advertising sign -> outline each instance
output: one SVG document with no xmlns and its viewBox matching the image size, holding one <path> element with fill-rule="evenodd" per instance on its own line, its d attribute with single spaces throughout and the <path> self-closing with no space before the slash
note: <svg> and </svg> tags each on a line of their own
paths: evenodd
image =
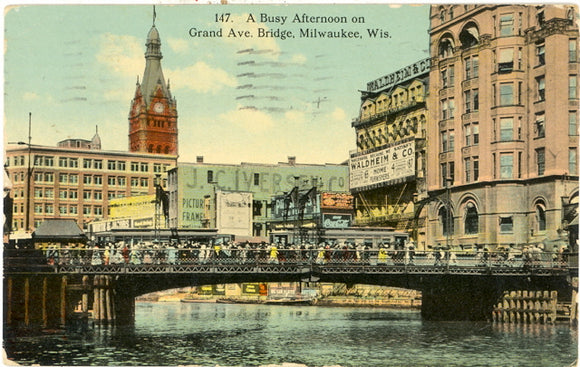
<svg viewBox="0 0 580 367">
<path fill-rule="evenodd" d="M 352 195 L 345 193 L 337 193 L 323 192 L 321 195 L 321 209 L 331 209 L 350 210 L 354 210 L 354 198 Z"/>
<path fill-rule="evenodd" d="M 413 140 L 387 147 L 378 151 L 360 155 L 352 155 L 349 161 L 350 179 L 350 185 L 351 191 L 360 191 L 397 182 L 415 175 L 415 142 Z"/>
<path fill-rule="evenodd" d="M 413 78 L 419 75 L 429 72 L 430 68 L 430 58 L 426 58 L 403 68 L 397 71 L 384 76 L 367 83 L 367 91 L 372 92 L 384 89 L 400 83 Z"/>
<path fill-rule="evenodd" d="M 217 215 L 216 226 L 219 233 L 223 233 L 244 236 L 252 236 L 252 193 L 244 192 L 232 192 L 216 191 L 217 209 Z"/>
<path fill-rule="evenodd" d="M 350 214 L 323 214 L 323 228 L 348 228 L 350 225 L 352 217 Z"/>
</svg>

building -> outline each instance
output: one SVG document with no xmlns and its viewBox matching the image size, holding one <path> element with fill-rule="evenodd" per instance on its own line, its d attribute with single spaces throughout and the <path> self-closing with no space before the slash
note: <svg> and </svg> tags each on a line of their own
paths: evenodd
<svg viewBox="0 0 580 367">
<path fill-rule="evenodd" d="M 356 200 L 356 216 L 354 222 L 356 226 L 386 227 L 408 232 L 421 244 L 424 240 L 424 214 L 416 214 L 415 203 L 420 196 L 426 194 L 426 132 L 428 120 L 426 105 L 430 65 L 430 59 L 424 59 L 394 72 L 367 83 L 367 89 L 361 93 L 361 102 L 360 115 L 352 123 L 357 139 L 357 150 L 351 157 L 349 162 L 350 174 L 350 188 Z"/>
<path fill-rule="evenodd" d="M 428 106 L 429 116 L 427 165 L 429 174 L 427 180 L 429 194 L 427 235 L 432 244 L 469 247 L 477 244 L 496 245 L 554 243 L 566 239 L 566 228 L 577 214 L 578 196 L 578 51 L 577 8 L 572 5 L 453 5 L 431 5 L 430 24 L 430 52 L 432 57 Z"/>
<path fill-rule="evenodd" d="M 242 163 L 238 165 L 230 164 L 212 164 L 203 162 L 203 157 L 198 157 L 197 163 L 179 163 L 177 167 L 169 171 L 168 176 L 169 210 L 169 227 L 178 229 L 201 228 L 207 219 L 204 210 L 206 196 L 214 197 L 216 191 L 252 193 L 252 236 L 266 236 L 268 231 L 266 224 L 271 214 L 271 198 L 275 196 L 290 192 L 297 184 L 311 186 L 314 182 L 321 190 L 328 191 L 348 192 L 348 166 L 339 164 L 297 164 L 295 157 L 289 157 L 288 162 L 273 164 Z"/>
<path fill-rule="evenodd" d="M 160 37 L 154 23 L 147 36 L 145 59 L 146 63 L 142 84 L 138 82 L 129 114 L 129 152 L 101 151 L 101 140 L 97 131 L 92 139 L 67 139 L 58 143 L 56 147 L 33 145 L 30 141 L 7 145 L 5 167 L 13 186 L 11 190 L 13 202 L 12 211 L 11 231 L 30 233 L 45 220 L 51 218 L 74 219 L 82 229 L 87 229 L 88 222 L 105 220 L 110 216 L 107 209 L 110 199 L 156 194 L 156 182 L 163 188 L 166 183 L 165 171 L 177 165 L 177 116 L 176 103 L 163 76 L 161 65 Z"/>
<path fill-rule="evenodd" d="M 60 143 L 57 147 L 30 145 L 6 145 L 6 153 L 5 168 L 12 183 L 12 232 L 31 232 L 46 219 L 59 218 L 74 219 L 80 227 L 85 229 L 88 222 L 109 218 L 107 208 L 110 200 L 115 198 L 155 194 L 155 180 L 158 174 L 163 185 L 166 170 L 176 166 L 177 156 L 99 150 L 88 147 L 83 140 L 68 139 L 65 144 Z"/>
<path fill-rule="evenodd" d="M 153 153 L 177 156 L 178 152 L 178 134 L 176 101 L 171 95 L 169 83 L 165 81 L 162 70 L 161 63 L 162 56 L 160 47 L 161 43 L 158 31 L 154 23 L 147 36 L 145 59 L 146 63 L 142 83 L 137 82 L 134 99 L 132 100 L 129 115 L 129 152 Z"/>
</svg>

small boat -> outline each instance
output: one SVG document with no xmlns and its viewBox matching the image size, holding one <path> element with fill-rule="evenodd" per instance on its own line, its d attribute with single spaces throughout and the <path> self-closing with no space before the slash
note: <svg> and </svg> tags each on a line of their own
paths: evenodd
<svg viewBox="0 0 580 367">
<path fill-rule="evenodd" d="M 214 303 L 218 300 L 215 299 L 205 298 L 183 298 L 185 299 L 181 299 L 180 302 L 185 303 Z"/>
<path fill-rule="evenodd" d="M 311 298 L 284 298 L 276 299 L 272 298 L 274 299 L 268 299 L 264 302 L 265 304 L 274 305 L 313 305 L 315 302 L 315 300 Z"/>
<path fill-rule="evenodd" d="M 260 300 L 256 299 L 248 299 L 228 298 L 220 298 L 215 300 L 217 303 L 234 304 L 257 304 L 264 303 Z"/>
</svg>

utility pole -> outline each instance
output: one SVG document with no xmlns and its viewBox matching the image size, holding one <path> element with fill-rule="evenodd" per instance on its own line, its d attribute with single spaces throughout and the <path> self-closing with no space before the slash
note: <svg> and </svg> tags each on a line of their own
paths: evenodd
<svg viewBox="0 0 580 367">
<path fill-rule="evenodd" d="M 28 131 L 28 141 L 27 145 L 28 149 L 27 160 L 27 176 L 26 199 L 26 207 L 25 228 L 28 233 L 31 231 L 30 224 L 30 208 L 31 186 L 31 176 L 32 172 L 31 163 L 31 112 L 29 112 Z"/>
</svg>

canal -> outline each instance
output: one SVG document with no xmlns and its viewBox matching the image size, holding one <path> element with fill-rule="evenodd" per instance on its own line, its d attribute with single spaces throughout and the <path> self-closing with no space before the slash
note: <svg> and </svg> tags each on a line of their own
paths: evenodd
<svg viewBox="0 0 580 367">
<path fill-rule="evenodd" d="M 310 366 L 545 366 L 551 367 L 576 365 L 578 343 L 577 330 L 566 325 L 527 325 L 460 322 L 423 322 L 418 311 L 359 308 L 222 304 L 202 303 L 160 303 L 138 302 L 136 306 L 136 324 L 129 328 L 98 328 L 84 335 L 59 333 L 4 339 L 4 348 L 9 358 L 20 364 L 60 365 L 77 366 L 100 365 L 134 366 L 138 365 L 255 366 L 301 365 Z"/>
</svg>

